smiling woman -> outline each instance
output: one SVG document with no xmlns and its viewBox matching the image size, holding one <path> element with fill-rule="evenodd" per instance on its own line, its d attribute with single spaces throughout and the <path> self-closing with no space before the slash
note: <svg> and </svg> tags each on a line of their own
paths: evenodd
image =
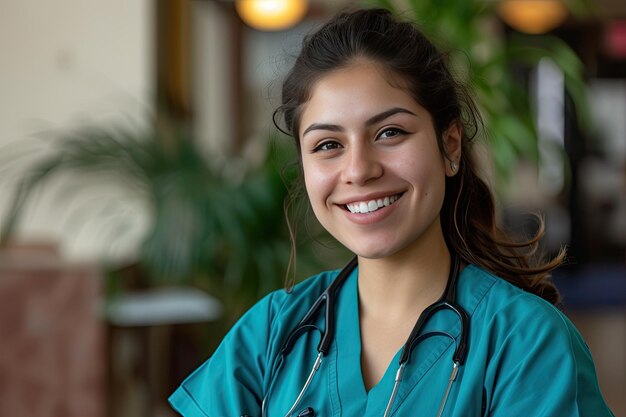
<svg viewBox="0 0 626 417">
<path fill-rule="evenodd" d="M 455 125 L 446 131 L 443 140 L 447 155 L 442 155 L 439 150 L 437 137 L 429 112 L 416 102 L 407 90 L 398 86 L 402 84 L 396 75 L 388 74 L 375 62 L 362 59 L 334 71 L 320 79 L 311 90 L 311 97 L 302 109 L 300 127 L 301 158 L 306 188 L 314 213 L 322 225 L 339 241 L 362 258 L 379 258 L 405 256 L 409 253 L 426 255 L 421 248 L 428 247 L 431 255 L 439 255 L 446 250 L 439 219 L 445 189 L 446 159 L 459 160 L 461 151 L 459 129 Z M 358 210 L 349 210 L 347 206 L 358 207 Z M 380 210 L 377 199 L 382 201 Z M 386 198 L 390 204 L 383 205 Z"/>
<path fill-rule="evenodd" d="M 400 416 L 416 414 L 444 416 L 612 416 L 598 388 L 593 362 L 585 343 L 569 320 L 558 309 L 559 295 L 548 274 L 563 261 L 564 253 L 549 262 L 534 261 L 532 255 L 542 233 L 523 243 L 511 239 L 496 225 L 492 193 L 478 176 L 470 145 L 480 123 L 472 101 L 451 76 L 444 56 L 412 24 L 399 21 L 385 10 L 361 10 L 339 15 L 304 40 L 302 50 L 283 85 L 282 105 L 278 110 L 299 151 L 304 186 L 315 215 L 322 225 L 356 256 L 342 271 L 323 272 L 285 291 L 277 291 L 264 298 L 235 325 L 212 357 L 188 378 L 169 399 L 174 408 L 184 416 Z"/>
</svg>

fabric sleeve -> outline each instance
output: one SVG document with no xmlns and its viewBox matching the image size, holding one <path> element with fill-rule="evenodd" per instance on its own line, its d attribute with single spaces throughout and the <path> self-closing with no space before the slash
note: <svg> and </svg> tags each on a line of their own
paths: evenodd
<svg viewBox="0 0 626 417">
<path fill-rule="evenodd" d="M 241 415 L 259 416 L 262 399 L 263 383 L 271 342 L 271 330 L 272 322 L 278 308 L 277 293 L 273 293 L 260 301 L 245 314 L 228 333 L 212 356 L 190 375 L 169 398 L 170 405 L 183 417 L 237 417 Z"/>
<path fill-rule="evenodd" d="M 494 345 L 494 353 L 487 370 L 485 382 L 488 416 L 497 417 L 614 417 L 604 401 L 598 386 L 595 369 L 591 355 L 583 339 L 570 321 L 560 312 L 542 300 L 524 305 L 524 311 L 515 308 L 514 299 L 505 313 L 499 316 L 506 317 L 506 323 L 499 323 L 498 340 Z"/>
</svg>

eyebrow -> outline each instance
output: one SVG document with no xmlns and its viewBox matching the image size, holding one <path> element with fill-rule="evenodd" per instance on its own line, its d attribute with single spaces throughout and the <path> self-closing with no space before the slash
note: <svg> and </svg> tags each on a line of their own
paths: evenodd
<svg viewBox="0 0 626 417">
<path fill-rule="evenodd" d="M 395 107 L 375 115 L 371 117 L 365 121 L 365 126 L 369 127 L 382 121 L 396 114 L 401 113 L 409 114 L 414 116 L 418 116 L 415 113 L 407 109 L 399 107 Z M 303 136 L 309 132 L 315 130 L 326 130 L 336 132 L 343 132 L 344 128 L 339 125 L 326 123 L 314 123 L 305 129 L 302 135 Z"/>
</svg>

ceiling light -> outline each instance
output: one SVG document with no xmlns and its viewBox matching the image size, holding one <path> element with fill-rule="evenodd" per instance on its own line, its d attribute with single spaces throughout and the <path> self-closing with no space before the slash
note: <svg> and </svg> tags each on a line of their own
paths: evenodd
<svg viewBox="0 0 626 417">
<path fill-rule="evenodd" d="M 510 26 L 518 31 L 530 34 L 540 34 L 545 33 L 559 26 L 567 18 L 568 10 L 564 3 L 558 0 L 501 0 L 498 5 L 498 12 L 502 19 Z"/>
<path fill-rule="evenodd" d="M 237 0 L 235 5 L 238 13 L 242 20 L 248 25 L 256 29 L 267 31 L 275 31 L 287 29 L 295 25 L 302 20 L 308 9 L 308 0 Z"/>
</svg>

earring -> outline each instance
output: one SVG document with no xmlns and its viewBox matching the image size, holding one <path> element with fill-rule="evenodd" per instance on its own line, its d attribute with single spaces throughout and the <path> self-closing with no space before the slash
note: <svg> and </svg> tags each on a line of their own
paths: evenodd
<svg viewBox="0 0 626 417">
<path fill-rule="evenodd" d="M 458 164 L 455 160 L 451 160 L 453 161 L 450 161 L 450 166 L 454 174 L 455 173 L 456 173 L 458 169 Z"/>
</svg>

